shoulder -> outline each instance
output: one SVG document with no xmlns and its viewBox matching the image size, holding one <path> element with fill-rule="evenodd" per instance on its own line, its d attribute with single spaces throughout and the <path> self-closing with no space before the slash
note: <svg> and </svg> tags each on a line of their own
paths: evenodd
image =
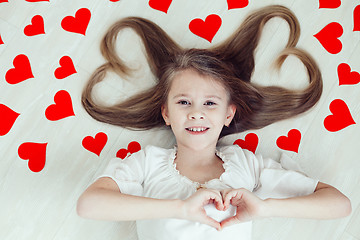
<svg viewBox="0 0 360 240">
<path fill-rule="evenodd" d="M 144 150 L 142 150 L 143 153 L 142 154 L 146 156 L 148 158 L 167 158 L 167 157 L 175 152 L 175 150 L 174 148 L 168 149 L 151 145 L 149 145 L 145 147 Z"/>
<path fill-rule="evenodd" d="M 219 148 L 218 152 L 225 157 L 230 160 L 249 160 L 254 159 L 260 156 L 261 155 L 256 155 L 252 152 L 246 149 L 243 149 L 237 145 L 231 145 L 227 146 L 224 146 L 220 148 Z"/>
<path fill-rule="evenodd" d="M 228 145 L 230 146 L 226 146 L 219 148 L 218 153 L 219 151 L 220 158 L 221 158 L 226 162 L 230 163 L 234 165 L 241 166 L 241 168 L 253 169 L 257 169 L 262 168 L 264 163 L 262 155 L 258 154 L 254 154 L 254 153 L 246 149 L 243 149 L 237 145 Z"/>
</svg>

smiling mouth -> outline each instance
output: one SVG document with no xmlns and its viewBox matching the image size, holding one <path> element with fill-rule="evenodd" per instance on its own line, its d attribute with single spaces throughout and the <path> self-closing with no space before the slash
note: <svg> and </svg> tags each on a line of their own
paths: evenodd
<svg viewBox="0 0 360 240">
<path fill-rule="evenodd" d="M 191 128 L 186 128 L 187 131 L 193 134 L 199 134 L 204 133 L 210 128 L 202 127 L 195 127 Z"/>
</svg>

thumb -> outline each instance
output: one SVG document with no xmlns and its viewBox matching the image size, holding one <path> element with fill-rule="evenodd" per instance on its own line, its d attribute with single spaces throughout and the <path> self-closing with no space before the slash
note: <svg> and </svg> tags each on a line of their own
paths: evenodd
<svg viewBox="0 0 360 240">
<path fill-rule="evenodd" d="M 220 229 L 221 231 L 221 224 L 212 218 L 206 215 L 202 220 L 201 223 L 206 224 L 212 227 L 213 227 L 219 231 Z"/>
<path fill-rule="evenodd" d="M 222 229 L 226 227 L 228 227 L 237 223 L 238 223 L 238 221 L 236 217 L 234 216 L 229 218 L 228 218 L 224 220 L 220 223 Z"/>
</svg>

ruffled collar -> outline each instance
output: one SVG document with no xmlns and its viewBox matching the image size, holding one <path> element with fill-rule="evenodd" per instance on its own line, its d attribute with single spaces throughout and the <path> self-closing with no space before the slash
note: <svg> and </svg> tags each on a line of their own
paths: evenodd
<svg viewBox="0 0 360 240">
<path fill-rule="evenodd" d="M 217 149 L 216 149 L 215 153 L 223 162 L 222 167 L 223 165 L 224 171 L 219 178 L 216 178 L 208 181 L 203 184 L 199 183 L 200 182 L 193 181 L 187 177 L 181 174 L 177 168 L 176 169 L 176 165 L 175 161 L 177 152 L 177 148 L 175 145 L 174 147 L 171 151 L 169 158 L 169 166 L 173 174 L 177 177 L 182 181 L 197 188 L 206 188 L 209 183 L 217 181 L 223 181 L 223 179 L 224 175 L 228 174 L 230 168 L 229 167 L 229 160 L 225 154 Z"/>
</svg>

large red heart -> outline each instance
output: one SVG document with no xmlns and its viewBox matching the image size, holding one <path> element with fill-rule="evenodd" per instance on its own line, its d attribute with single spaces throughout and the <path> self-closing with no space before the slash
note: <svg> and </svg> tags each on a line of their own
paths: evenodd
<svg viewBox="0 0 360 240">
<path fill-rule="evenodd" d="M 90 10 L 86 8 L 81 8 L 76 12 L 75 17 L 69 16 L 65 17 L 61 22 L 61 25 L 64 30 L 85 35 L 89 22 L 90 22 L 91 14 Z"/>
<path fill-rule="evenodd" d="M 39 143 L 27 142 L 22 144 L 21 144 L 18 149 L 18 154 L 21 159 L 30 161 L 28 163 L 28 165 L 29 169 L 34 172 L 39 172 L 44 168 L 46 160 L 46 151 L 47 143 Z"/>
<path fill-rule="evenodd" d="M 298 151 L 301 139 L 301 133 L 300 131 L 296 129 L 293 129 L 289 131 L 287 136 L 282 136 L 277 139 L 276 143 L 278 147 L 284 150 L 292 151 L 298 153 Z"/>
<path fill-rule="evenodd" d="M 149 2 L 149 6 L 154 9 L 156 10 L 163 11 L 161 12 L 167 13 L 168 10 L 172 2 L 172 0 L 150 0 Z"/>
<path fill-rule="evenodd" d="M 336 22 L 332 22 L 323 28 L 321 31 L 314 35 L 325 49 L 331 54 L 335 54 L 339 53 L 342 49 L 342 44 L 340 40 L 338 38 L 342 36 L 343 32 L 343 28 L 342 28 L 341 24 L 340 24 Z"/>
<path fill-rule="evenodd" d="M 228 10 L 233 9 L 239 8 L 243 8 L 247 6 L 248 6 L 249 2 L 249 0 L 227 0 L 228 8 Z"/>
<path fill-rule="evenodd" d="M 344 63 L 341 63 L 338 67 L 337 69 L 339 81 L 339 85 L 351 85 L 358 84 L 360 81 L 360 75 L 358 72 L 352 71 L 351 73 L 351 68 L 348 64 Z"/>
<path fill-rule="evenodd" d="M 241 148 L 246 149 L 254 153 L 255 154 L 256 149 L 258 145 L 259 140 L 258 136 L 254 133 L 250 133 L 245 136 L 245 140 L 239 139 L 238 139 L 232 144 L 240 146 Z"/>
<path fill-rule="evenodd" d="M 82 142 L 83 147 L 89 151 L 96 154 L 96 155 L 100 156 L 100 154 L 105 146 L 107 142 L 108 138 L 106 134 L 102 132 L 100 132 L 96 134 L 95 138 L 94 138 L 90 136 L 85 137 Z"/>
<path fill-rule="evenodd" d="M 337 99 L 332 101 L 329 108 L 332 113 L 332 115 L 327 116 L 324 121 L 324 125 L 327 130 L 331 132 L 335 132 L 343 129 L 351 125 L 356 124 L 352 117 L 352 116 L 346 104 L 343 100 L 339 99 Z"/>
<path fill-rule="evenodd" d="M 54 74 L 57 79 L 62 79 L 67 77 L 77 72 L 73 64 L 72 59 L 68 56 L 64 56 L 59 60 L 60 67 L 55 70 Z"/>
<path fill-rule="evenodd" d="M 137 152 L 141 150 L 141 146 L 138 142 L 134 141 L 133 141 L 129 143 L 127 149 L 122 148 L 117 152 L 116 157 L 123 159 L 124 159 L 128 156 L 129 152 L 131 154 Z"/>
<path fill-rule="evenodd" d="M 27 56 L 23 54 L 19 54 L 21 55 L 16 56 L 13 61 L 14 68 L 8 70 L 5 76 L 6 81 L 10 84 L 16 84 L 26 80 L 30 78 L 34 78 L 31 67 L 30 62 Z"/>
<path fill-rule="evenodd" d="M 319 8 L 333 8 L 331 9 L 337 8 L 341 6 L 341 0 L 319 0 Z"/>
<path fill-rule="evenodd" d="M 353 31 L 360 31 L 360 5 L 356 6 L 358 7 L 355 7 L 353 15 L 354 21 L 354 26 Z"/>
<path fill-rule="evenodd" d="M 38 15 L 37 15 L 33 17 L 31 21 L 31 24 L 26 26 L 24 29 L 24 34 L 27 36 L 32 36 L 41 34 L 45 34 L 44 27 L 44 21 L 42 16 Z"/>
<path fill-rule="evenodd" d="M 45 113 L 46 118 L 51 121 L 56 121 L 67 117 L 74 116 L 75 116 L 72 105 L 72 103 L 70 95 L 67 91 L 63 90 L 60 90 L 55 94 L 54 99 L 55 104 L 50 105 L 46 110 Z"/>
<path fill-rule="evenodd" d="M 0 136 L 3 136 L 7 134 L 11 129 L 16 120 L 20 114 L 18 113 L 17 113 L 8 107 L 2 104 L 0 104 Z"/>
<path fill-rule="evenodd" d="M 207 16 L 205 20 L 206 21 L 204 21 L 200 19 L 195 19 L 190 22 L 189 27 L 190 31 L 196 35 L 205 39 L 211 42 L 213 38 L 216 34 L 220 27 L 222 23 L 221 19 L 218 15 L 214 14 L 210 14 L 212 15 Z"/>
</svg>

